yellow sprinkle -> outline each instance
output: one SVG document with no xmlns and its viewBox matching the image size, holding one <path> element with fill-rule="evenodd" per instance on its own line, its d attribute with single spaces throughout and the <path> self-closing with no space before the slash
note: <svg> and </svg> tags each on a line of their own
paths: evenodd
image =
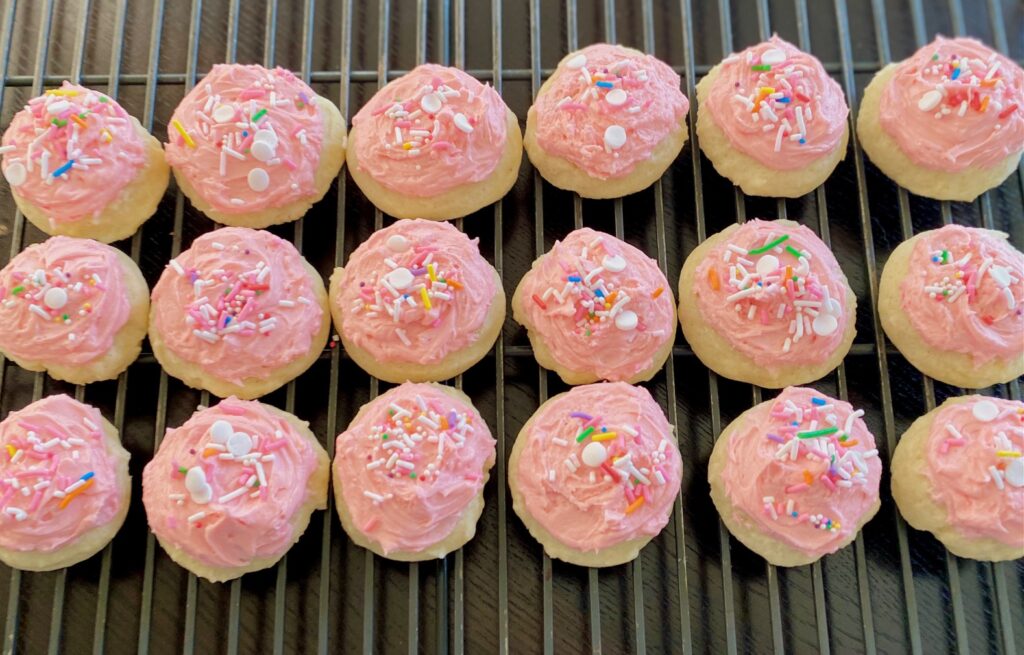
<svg viewBox="0 0 1024 655">
<path fill-rule="evenodd" d="M 598 433 L 597 435 L 591 436 L 591 441 L 606 441 L 614 439 L 618 436 L 616 432 L 605 432 L 603 433 Z"/>
<path fill-rule="evenodd" d="M 108 143 L 112 142 L 113 138 L 111 133 L 105 128 L 104 127 L 101 131 L 103 135 L 106 142 Z"/>
<path fill-rule="evenodd" d="M 172 120 L 172 124 L 182 137 L 188 147 L 193 148 L 197 147 L 192 138 L 187 132 L 184 128 L 182 124 L 176 119 Z"/>
<path fill-rule="evenodd" d="M 1021 458 L 1021 452 L 1017 451 L 997 451 L 996 455 L 1000 457 L 1015 458 Z"/>
<path fill-rule="evenodd" d="M 412 144 L 409 142 L 405 142 L 402 147 L 406 150 L 411 150 L 412 148 Z"/>
<path fill-rule="evenodd" d="M 73 96 L 78 95 L 78 91 L 76 90 L 56 89 L 46 91 L 46 95 L 65 96 Z"/>
<path fill-rule="evenodd" d="M 760 93 L 763 94 L 768 95 L 776 92 L 774 87 L 761 87 L 760 89 Z"/>
<path fill-rule="evenodd" d="M 421 297 L 424 307 L 428 311 L 432 309 L 432 305 L 428 294 L 425 287 L 421 287 L 420 292 Z"/>
<path fill-rule="evenodd" d="M 13 458 L 17 451 L 13 445 L 7 443 L 6 448 L 10 457 Z"/>
<path fill-rule="evenodd" d="M 428 274 L 432 282 L 436 282 L 437 280 L 434 266 L 432 263 L 427 265 Z"/>
</svg>

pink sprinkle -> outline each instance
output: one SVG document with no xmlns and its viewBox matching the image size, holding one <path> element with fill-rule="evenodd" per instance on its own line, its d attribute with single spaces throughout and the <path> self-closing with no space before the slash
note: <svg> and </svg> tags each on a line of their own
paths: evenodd
<svg viewBox="0 0 1024 655">
<path fill-rule="evenodd" d="M 296 170 L 297 166 L 294 161 L 287 157 L 283 157 L 282 162 L 288 169 L 293 171 Z"/>
<path fill-rule="evenodd" d="M 239 99 L 243 101 L 262 97 L 266 95 L 266 93 L 264 89 L 252 87 L 244 90 L 239 94 Z"/>
<path fill-rule="evenodd" d="M 584 428 L 594 426 L 595 428 L 600 424 L 602 420 L 600 416 L 596 416 L 582 426 Z"/>
<path fill-rule="evenodd" d="M 45 494 L 38 491 L 33 494 L 33 499 L 31 505 L 27 511 L 31 514 L 36 512 L 39 508 L 43 500 Z"/>
<path fill-rule="evenodd" d="M 805 483 L 798 483 L 800 484 L 791 485 L 785 488 L 785 493 L 797 493 L 801 492 L 805 490 L 810 487 Z"/>
<path fill-rule="evenodd" d="M 21 427 L 26 430 L 32 431 L 37 433 L 42 431 L 42 428 L 33 423 L 25 421 L 19 421 L 18 423 L 19 427 Z"/>
<path fill-rule="evenodd" d="M 9 500 L 14 496 L 15 492 L 13 488 L 14 487 L 10 487 L 0 500 L 0 505 L 6 505 Z"/>
<path fill-rule="evenodd" d="M 835 491 L 836 487 L 832 480 L 827 475 L 823 474 L 819 478 L 824 485 L 831 491 Z"/>
<path fill-rule="evenodd" d="M 241 405 L 237 405 L 229 403 L 222 403 L 218 406 L 224 413 L 228 415 L 239 416 L 245 414 L 246 408 Z"/>
<path fill-rule="evenodd" d="M 587 106 L 583 104 L 574 102 L 567 102 L 560 105 L 562 109 L 574 111 L 579 110 L 586 110 Z"/>
<path fill-rule="evenodd" d="M 52 453 L 40 453 L 34 450 L 25 450 L 26 456 L 31 458 L 36 459 L 44 460 L 52 458 Z"/>
<path fill-rule="evenodd" d="M 444 84 L 443 80 L 439 77 L 434 76 L 436 77 L 433 77 L 431 83 L 434 88 L 438 88 Z"/>
<path fill-rule="evenodd" d="M 624 489 L 624 493 L 627 499 L 628 503 L 633 503 L 636 497 L 632 489 L 628 485 Z"/>
<path fill-rule="evenodd" d="M 379 520 L 375 515 L 368 520 L 361 530 L 364 532 L 371 532 L 379 525 Z"/>
<path fill-rule="evenodd" d="M 430 145 L 434 149 L 445 150 L 449 150 L 453 147 L 451 143 L 447 141 L 435 141 Z"/>
<path fill-rule="evenodd" d="M 759 312 L 760 323 L 763 325 L 769 325 L 769 318 L 766 310 L 764 306 L 762 305 Z"/>
<path fill-rule="evenodd" d="M 266 451 L 274 451 L 286 446 L 288 442 L 286 438 L 282 438 L 277 440 L 270 442 L 265 445 L 263 449 Z"/>
</svg>

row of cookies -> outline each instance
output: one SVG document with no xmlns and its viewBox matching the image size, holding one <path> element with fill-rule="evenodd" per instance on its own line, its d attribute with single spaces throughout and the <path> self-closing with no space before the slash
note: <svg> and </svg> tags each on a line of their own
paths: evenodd
<svg viewBox="0 0 1024 655">
<path fill-rule="evenodd" d="M 181 189 L 194 206 L 221 224 L 259 228 L 297 219 L 325 194 L 347 158 L 353 180 L 379 209 L 398 218 L 449 219 L 466 215 L 503 198 L 518 178 L 523 146 L 537 170 L 553 185 L 593 198 L 614 198 L 641 190 L 660 178 L 685 145 L 689 102 L 680 89 L 680 77 L 662 61 L 628 48 L 597 43 L 565 57 L 539 91 L 521 135 L 517 118 L 493 88 L 457 69 L 427 64 L 387 84 L 354 116 L 350 134 L 338 109 L 287 70 L 250 65 L 218 65 L 177 105 L 164 148 L 110 96 L 70 83 L 30 100 L 2 136 L 2 168 L 20 210 L 44 232 L 110 242 L 130 236 L 154 211 L 167 186 L 169 164 Z M 1001 183 L 1018 165 L 1024 145 L 1024 73 L 1015 63 L 974 40 L 938 38 L 905 61 L 885 67 L 866 88 L 857 127 L 866 152 L 884 172 L 913 193 L 941 199 L 968 200 Z M 849 110 L 842 92 L 817 59 L 776 36 L 721 61 L 697 85 L 699 104 L 696 129 L 703 151 L 718 171 L 751 195 L 801 197 L 824 182 L 847 152 Z"/>
</svg>

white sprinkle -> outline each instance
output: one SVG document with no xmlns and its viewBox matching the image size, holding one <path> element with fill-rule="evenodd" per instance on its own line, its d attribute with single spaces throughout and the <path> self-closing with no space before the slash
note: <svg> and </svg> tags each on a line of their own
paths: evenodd
<svg viewBox="0 0 1024 655">
<path fill-rule="evenodd" d="M 999 490 L 1004 490 L 1005 486 L 1004 484 L 1002 472 L 994 466 L 989 466 L 988 470 L 992 478 L 996 485 Z"/>
<path fill-rule="evenodd" d="M 205 511 L 200 511 L 188 517 L 187 522 L 190 523 L 194 523 L 200 521 L 206 517 L 207 515 Z"/>
<path fill-rule="evenodd" d="M 222 504 L 229 502 L 247 493 L 248 488 L 244 486 L 237 488 L 231 492 L 222 496 L 217 501 Z"/>
</svg>

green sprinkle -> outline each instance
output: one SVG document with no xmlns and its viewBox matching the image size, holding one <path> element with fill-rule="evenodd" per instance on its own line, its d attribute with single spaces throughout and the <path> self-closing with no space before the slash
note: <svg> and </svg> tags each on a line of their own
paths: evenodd
<svg viewBox="0 0 1024 655">
<path fill-rule="evenodd" d="M 254 484 L 254 488 L 257 488 L 261 486 L 261 484 L 259 480 L 256 480 Z"/>
<path fill-rule="evenodd" d="M 65 321 L 69 320 L 69 315 L 65 313 L 66 314 L 62 314 L 62 319 Z"/>
<path fill-rule="evenodd" d="M 187 468 L 183 467 L 178 467 L 178 472 L 182 474 L 187 474 L 188 470 Z"/>
<path fill-rule="evenodd" d="M 581 442 L 593 433 L 595 429 L 593 426 L 587 428 L 577 436 L 576 441 Z"/>
<path fill-rule="evenodd" d="M 267 109 L 263 108 L 255 114 L 253 115 L 252 120 L 253 123 L 257 122 L 261 118 L 267 113 Z"/>
<path fill-rule="evenodd" d="M 67 125 L 67 121 L 56 118 L 52 119 L 51 123 L 59 127 L 63 127 Z"/>
<path fill-rule="evenodd" d="M 932 59 L 933 61 L 937 61 L 939 59 L 939 55 L 937 52 L 933 54 Z"/>
<path fill-rule="evenodd" d="M 408 476 L 412 479 L 416 479 L 417 478 L 417 474 L 415 472 L 411 472 Z"/>
<path fill-rule="evenodd" d="M 786 245 L 786 251 L 798 259 L 803 256 L 803 253 L 796 249 L 791 246 Z"/>
<path fill-rule="evenodd" d="M 591 333 L 590 329 L 587 329 L 585 333 L 586 338 L 591 336 Z"/>
<path fill-rule="evenodd" d="M 802 439 L 813 438 L 832 434 L 838 431 L 838 427 L 832 427 L 811 431 L 798 432 L 797 437 Z"/>
<path fill-rule="evenodd" d="M 25 290 L 24 286 L 16 286 L 18 287 L 14 287 L 11 291 L 12 294 L 17 295 L 21 293 Z"/>
<path fill-rule="evenodd" d="M 784 234 L 777 239 L 759 248 L 747 251 L 748 253 L 754 255 L 763 253 L 768 251 L 779 245 L 784 242 L 789 238 L 789 234 Z"/>
<path fill-rule="evenodd" d="M 844 442 L 848 439 L 848 435 L 845 434 L 838 438 L 840 442 Z"/>
<path fill-rule="evenodd" d="M 385 433 L 385 434 L 382 435 L 382 440 L 386 440 L 389 439 L 389 435 Z"/>
<path fill-rule="evenodd" d="M 757 65 L 752 65 L 750 70 L 759 71 L 771 71 L 771 65 L 763 64 L 759 64 Z"/>
<path fill-rule="evenodd" d="M 105 103 L 109 102 L 109 98 L 105 97 L 107 96 L 99 96 L 99 100 L 101 103 Z"/>
<path fill-rule="evenodd" d="M 89 109 L 78 114 L 78 118 L 85 119 L 91 112 Z"/>
</svg>

